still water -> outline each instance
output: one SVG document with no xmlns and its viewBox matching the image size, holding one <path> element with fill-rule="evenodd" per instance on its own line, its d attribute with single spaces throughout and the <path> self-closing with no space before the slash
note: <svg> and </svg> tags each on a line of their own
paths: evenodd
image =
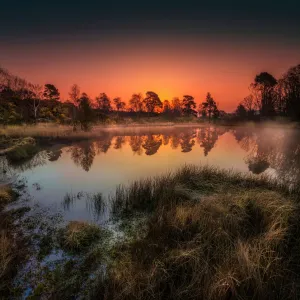
<svg viewBox="0 0 300 300">
<path fill-rule="evenodd" d="M 119 184 L 128 184 L 134 180 L 166 173 L 186 164 L 209 165 L 255 174 L 266 174 L 293 183 L 299 182 L 300 176 L 300 133 L 297 129 L 229 127 L 200 127 L 156 127 L 140 130 L 136 129 L 128 132 L 107 132 L 100 138 L 65 144 L 57 144 L 43 150 L 30 160 L 19 165 L 13 165 L 1 158 L 2 177 L 25 178 L 32 205 L 36 203 L 42 206 L 50 207 L 54 210 L 61 210 L 67 220 L 83 220 L 105 222 L 109 217 L 109 213 L 104 211 L 101 218 L 96 218 L 88 203 L 88 196 L 99 192 L 109 203 L 109 196 Z"/>
</svg>

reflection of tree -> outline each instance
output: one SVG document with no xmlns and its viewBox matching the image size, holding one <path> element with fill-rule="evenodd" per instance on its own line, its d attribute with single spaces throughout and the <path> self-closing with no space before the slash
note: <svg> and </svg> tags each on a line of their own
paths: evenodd
<svg viewBox="0 0 300 300">
<path fill-rule="evenodd" d="M 137 154 L 140 155 L 143 153 L 142 142 L 143 144 L 143 137 L 141 136 L 131 136 L 130 139 L 130 143 L 129 141 L 132 151 Z"/>
<path fill-rule="evenodd" d="M 282 130 L 278 129 L 274 130 L 270 129 L 244 129 L 242 128 L 233 132 L 239 144 L 248 153 L 244 161 L 248 164 L 249 170 L 255 174 L 259 174 L 265 171 L 269 167 L 275 169 L 280 179 L 293 183 L 296 183 L 300 181 L 300 133 L 296 130 Z"/>
<path fill-rule="evenodd" d="M 146 150 L 145 153 L 147 155 L 152 155 L 156 153 L 162 144 L 162 140 L 158 134 L 158 136 L 153 135 L 149 135 L 148 137 L 147 135 L 145 142 L 142 147 Z"/>
<path fill-rule="evenodd" d="M 170 141 L 170 136 L 168 135 L 163 135 L 162 139 L 163 145 L 168 145 Z"/>
<path fill-rule="evenodd" d="M 115 140 L 114 149 L 121 149 L 123 145 L 124 143 L 125 145 L 125 136 L 117 136 Z"/>
<path fill-rule="evenodd" d="M 272 168 L 276 169 L 278 173 L 280 178 L 287 180 L 294 183 L 299 183 L 300 179 L 300 132 L 297 130 L 288 130 L 284 132 L 284 134 L 279 136 L 273 141 L 273 145 L 272 149 L 269 149 L 268 156 L 268 160 Z M 263 136 L 260 142 L 262 143 L 266 140 Z"/>
<path fill-rule="evenodd" d="M 187 133 L 183 133 L 180 139 L 180 143 L 182 151 L 180 152 L 188 152 L 192 151 L 192 148 L 195 144 L 194 137 L 195 139 L 195 132 L 194 130 L 191 132 Z"/>
<path fill-rule="evenodd" d="M 56 161 L 61 157 L 62 151 L 61 149 L 56 149 L 58 150 L 49 150 L 47 151 L 48 159 L 48 160 L 52 162 L 55 161 Z"/>
<path fill-rule="evenodd" d="M 107 137 L 100 140 L 95 141 L 95 146 L 97 150 L 98 155 L 100 153 L 106 153 L 109 149 L 111 145 L 111 143 L 112 137 L 108 137 L 110 136 Z"/>
<path fill-rule="evenodd" d="M 238 142 L 242 149 L 246 151 L 247 152 L 254 148 L 256 145 L 255 137 L 254 132 L 253 130 L 247 127 L 241 127 L 233 130 L 232 132 L 235 137 L 236 141 Z"/>
<path fill-rule="evenodd" d="M 180 138 L 178 133 L 174 133 L 171 137 L 170 140 L 170 144 L 172 149 L 177 149 L 180 144 Z"/>
<path fill-rule="evenodd" d="M 8 160 L 10 167 L 19 172 L 22 172 L 31 169 L 38 167 L 36 166 L 41 166 L 47 163 L 48 155 L 47 151 L 40 151 L 32 157 L 32 158 L 20 161 L 12 161 Z"/>
<path fill-rule="evenodd" d="M 214 148 L 216 142 L 217 142 L 219 135 L 223 134 L 224 132 L 215 127 L 207 127 L 205 128 L 200 128 L 199 133 L 198 131 L 198 136 L 197 138 L 200 145 L 200 147 L 204 148 L 204 155 L 207 156 L 210 151 Z"/>
<path fill-rule="evenodd" d="M 71 148 L 71 157 L 74 162 L 77 166 L 81 166 L 84 170 L 88 172 L 90 168 L 93 163 L 96 153 L 94 145 L 92 142 L 84 142 L 79 145 L 73 146 Z"/>
<path fill-rule="evenodd" d="M 7 160 L 5 156 L 0 156 L 0 185 L 3 183 L 8 182 L 9 180 L 17 175 L 16 171 L 11 167 Z"/>
</svg>

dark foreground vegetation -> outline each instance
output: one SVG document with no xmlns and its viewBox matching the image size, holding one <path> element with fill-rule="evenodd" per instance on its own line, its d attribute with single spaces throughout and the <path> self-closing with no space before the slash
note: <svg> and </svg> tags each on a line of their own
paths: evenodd
<svg viewBox="0 0 300 300">
<path fill-rule="evenodd" d="M 5 207 L 16 201 L 18 197 L 18 194 L 10 188 L 5 186 L 0 186 L 0 291 L 1 299 L 7 299 L 14 294 L 14 284 L 13 279 L 16 275 L 18 271 L 22 266 L 26 259 L 27 253 L 27 242 L 20 227 L 16 223 L 26 210 L 26 208 L 6 210 Z"/>
<path fill-rule="evenodd" d="M 111 218 L 117 228 L 117 235 L 111 233 L 109 228 L 77 221 L 73 221 L 54 230 L 59 222 L 55 221 L 51 226 L 48 233 L 39 238 L 39 231 L 34 231 L 34 239 L 39 241 L 36 258 L 40 263 L 32 265 L 25 276 L 16 281 L 5 281 L 5 289 L 10 284 L 19 290 L 26 288 L 26 295 L 32 299 L 72 299 L 76 298 L 91 299 L 286 299 L 297 299 L 300 292 L 300 231 L 299 227 L 300 219 L 299 190 L 276 182 L 266 177 L 251 177 L 232 172 L 206 167 L 187 166 L 174 173 L 156 178 L 137 181 L 128 186 L 119 186 L 106 204 L 102 197 L 96 195 L 90 198 L 100 210 L 103 204 L 111 206 Z M 10 254 L 5 255 L 5 239 L 4 235 L 1 241 L 2 265 L 15 266 L 16 260 L 6 259 Z M 61 253 L 56 260 L 47 260 L 48 254 Z M 1 198 L 3 205 L 8 201 L 6 190 L 3 190 Z M 45 224 L 46 215 L 42 215 L 42 224 Z M 69 194 L 64 201 L 71 199 Z M 12 279 L 15 273 L 9 273 Z"/>
<path fill-rule="evenodd" d="M 219 105 L 209 92 L 205 99 L 196 99 L 187 93 L 180 98 L 176 97 L 171 100 L 162 100 L 156 92 L 148 91 L 145 96 L 140 93 L 134 93 L 126 103 L 119 97 L 112 99 L 105 93 L 101 93 L 95 99 L 91 99 L 86 93 L 81 93 L 79 86 L 75 83 L 70 89 L 68 99 L 62 101 L 58 88 L 48 83 L 43 86 L 30 83 L 10 73 L 4 69 L 0 68 L 0 124 L 6 125 L 27 123 L 50 122 L 73 125 L 74 130 L 80 128 L 87 131 L 95 124 L 123 124 L 165 122 L 179 122 L 214 121 L 221 120 L 229 122 L 235 122 L 248 120 L 257 121 L 279 117 L 295 121 L 300 121 L 300 65 L 291 68 L 278 79 L 266 72 L 262 72 L 255 77 L 249 88 L 250 93 L 238 106 L 235 112 L 230 113 L 220 110 Z"/>
</svg>

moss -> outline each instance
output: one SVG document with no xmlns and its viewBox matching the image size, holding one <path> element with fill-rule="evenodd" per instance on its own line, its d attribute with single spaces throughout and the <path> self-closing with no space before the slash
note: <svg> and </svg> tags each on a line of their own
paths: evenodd
<svg viewBox="0 0 300 300">
<path fill-rule="evenodd" d="M 71 221 L 62 231 L 61 244 L 62 248 L 67 251 L 76 252 L 83 251 L 97 241 L 101 236 L 101 230 L 98 226 L 90 224 L 86 222 L 75 221 Z"/>
</svg>

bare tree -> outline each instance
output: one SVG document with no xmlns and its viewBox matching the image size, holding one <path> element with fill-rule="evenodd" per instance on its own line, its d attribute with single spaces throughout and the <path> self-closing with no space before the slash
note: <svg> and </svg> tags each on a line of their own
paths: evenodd
<svg viewBox="0 0 300 300">
<path fill-rule="evenodd" d="M 76 106 L 78 106 L 79 102 L 80 94 L 80 88 L 77 84 L 73 84 L 70 89 L 69 96 L 72 103 Z"/>
<path fill-rule="evenodd" d="M 34 119 L 36 120 L 38 115 L 38 111 L 41 103 L 41 99 L 43 94 L 43 88 L 41 85 L 35 84 L 28 84 L 28 88 L 30 92 L 29 95 L 30 95 L 29 97 L 31 101 L 31 105 L 34 115 Z"/>
<path fill-rule="evenodd" d="M 251 94 L 247 96 L 247 98 L 246 96 L 242 102 L 242 104 L 246 109 L 249 112 L 253 111 L 255 106 L 254 103 L 254 96 Z"/>
<path fill-rule="evenodd" d="M 76 117 L 76 112 L 78 108 L 80 101 L 79 102 L 80 96 L 80 88 L 77 84 L 73 84 L 70 89 L 69 96 L 71 101 L 73 105 L 73 122 L 75 121 Z"/>
</svg>

